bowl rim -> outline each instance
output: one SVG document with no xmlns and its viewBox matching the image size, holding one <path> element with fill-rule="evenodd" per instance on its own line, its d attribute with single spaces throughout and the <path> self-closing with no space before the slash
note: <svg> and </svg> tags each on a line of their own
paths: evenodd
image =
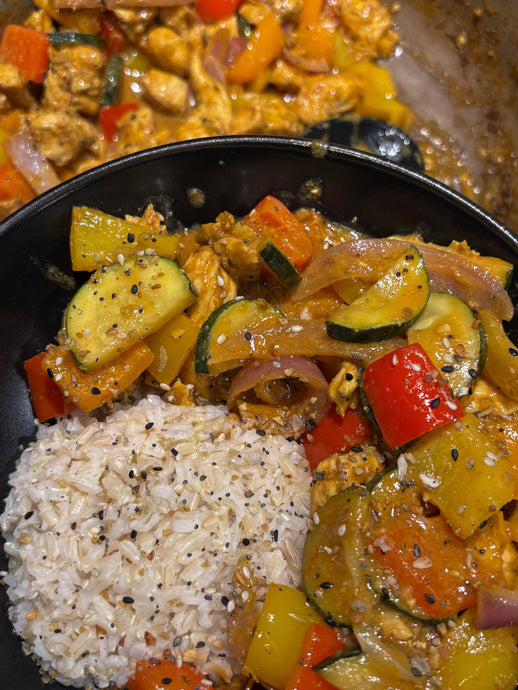
<svg viewBox="0 0 518 690">
<path fill-rule="evenodd" d="M 88 187 L 91 181 L 105 179 L 129 167 L 138 166 L 140 163 L 182 154 L 192 150 L 221 149 L 224 154 L 228 149 L 256 148 L 273 148 L 304 156 L 342 160 L 357 166 L 378 170 L 382 173 L 391 175 L 414 187 L 424 189 L 440 198 L 447 203 L 461 208 L 464 213 L 476 217 L 478 221 L 489 227 L 507 244 L 518 253 L 518 236 L 506 225 L 475 202 L 447 185 L 424 173 L 413 170 L 370 153 L 336 144 L 330 144 L 300 137 L 247 135 L 229 135 L 194 139 L 166 144 L 131 153 L 96 166 L 75 176 L 38 196 L 0 222 L 0 238 L 10 230 L 42 211 L 47 207 L 61 201 L 70 193 Z"/>
</svg>

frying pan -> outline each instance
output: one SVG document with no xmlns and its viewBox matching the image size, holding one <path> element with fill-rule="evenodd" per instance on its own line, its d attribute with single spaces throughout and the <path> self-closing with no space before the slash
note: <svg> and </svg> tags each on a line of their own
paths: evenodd
<svg viewBox="0 0 518 690">
<path fill-rule="evenodd" d="M 309 140 L 269 137 L 226 137 L 179 143 L 142 152 L 114 161 L 76 177 L 39 197 L 0 224 L 0 254 L 3 263 L 0 273 L 0 311 L 2 327 L 0 334 L 0 448 L 0 498 L 7 496 L 7 480 L 22 446 L 34 437 L 35 427 L 23 371 L 23 361 L 39 351 L 56 336 L 64 307 L 72 295 L 73 279 L 79 285 L 86 275 L 72 275 L 69 255 L 68 236 L 72 205 L 90 205 L 117 216 L 140 213 L 152 196 L 171 201 L 176 223 L 187 226 L 213 220 L 222 209 L 241 217 L 267 193 L 275 194 L 292 208 L 310 204 L 337 222 L 349 222 L 355 217 L 366 232 L 376 237 L 415 231 L 441 244 L 466 239 L 474 249 L 518 264 L 518 239 L 509 229 L 477 205 L 433 179 L 362 152 L 345 149 L 337 146 L 319 147 Z M 14 687 L 18 690 L 42 690 L 46 687 L 39 678 L 35 664 L 22 654 L 20 642 L 13 634 L 6 612 L 5 591 L 0 595 L 0 688 Z M 518 319 L 509 323 L 510 336 L 518 341 Z M 518 280 L 515 276 L 511 288 L 512 301 L 517 304 Z M 192 205 L 193 196 L 204 203 Z"/>
<path fill-rule="evenodd" d="M 430 173 L 455 189 L 464 193 L 509 226 L 518 231 L 518 3 L 509 0 L 380 0 L 391 10 L 395 26 L 401 38 L 400 46 L 387 64 L 393 76 L 400 99 L 410 105 L 417 116 L 415 125 L 409 133 L 425 154 L 432 141 L 439 152 L 439 160 Z M 31 6 L 30 0 L 0 0 L 0 27 L 9 21 L 23 21 Z"/>
</svg>

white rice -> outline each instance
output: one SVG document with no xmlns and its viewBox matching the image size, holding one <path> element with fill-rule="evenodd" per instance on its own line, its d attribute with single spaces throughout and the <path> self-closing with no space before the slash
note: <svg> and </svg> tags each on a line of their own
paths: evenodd
<svg viewBox="0 0 518 690">
<path fill-rule="evenodd" d="M 79 413 L 52 426 L 40 426 L 38 440 L 24 451 L 10 480 L 11 489 L 1 521 L 10 567 L 4 579 L 11 602 L 10 616 L 27 654 L 34 654 L 44 673 L 67 685 L 105 687 L 111 683 L 123 687 L 139 659 L 161 656 L 166 649 L 177 659 L 192 660 L 215 680 L 227 681 L 239 670 L 226 640 L 227 600 L 231 594 L 231 582 L 238 562 L 246 556 L 251 573 L 264 581 L 299 586 L 300 561 L 309 510 L 310 476 L 301 446 L 280 437 L 260 435 L 229 416 L 224 407 L 178 407 L 152 394 L 133 406 L 118 405 L 103 422 Z"/>
</svg>

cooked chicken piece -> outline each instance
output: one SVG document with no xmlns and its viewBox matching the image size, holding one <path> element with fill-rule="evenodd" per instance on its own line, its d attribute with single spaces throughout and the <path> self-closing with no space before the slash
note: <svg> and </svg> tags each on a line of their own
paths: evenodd
<svg viewBox="0 0 518 690">
<path fill-rule="evenodd" d="M 397 35 L 392 29 L 392 23 L 388 12 L 384 6 L 374 0 L 338 0 L 338 10 L 345 28 L 354 43 L 354 50 L 356 58 L 369 59 L 375 59 L 379 57 L 388 57 L 392 51 L 398 39 Z"/>
<path fill-rule="evenodd" d="M 118 20 L 122 30 L 127 35 L 130 40 L 135 41 L 140 35 L 144 33 L 157 14 L 157 8 L 118 8 L 113 11 Z"/>
<path fill-rule="evenodd" d="M 168 138 L 167 132 L 155 129 L 155 122 L 152 108 L 142 105 L 135 111 L 127 113 L 120 118 L 118 122 L 118 140 L 114 154 L 119 156 L 144 149 L 167 142 Z"/>
<path fill-rule="evenodd" d="M 320 75 L 307 78 L 292 105 L 302 121 L 307 126 L 311 126 L 321 121 L 334 118 L 354 108 L 358 98 L 358 87 L 355 80 L 342 73 L 324 76 Z"/>
<path fill-rule="evenodd" d="M 318 510 L 330 498 L 341 491 L 355 485 L 366 484 L 382 472 L 384 465 L 383 456 L 373 447 L 369 446 L 359 451 L 351 451 L 347 454 L 339 453 L 334 454 L 320 462 L 314 473 L 315 481 L 312 492 L 312 511 Z"/>
<path fill-rule="evenodd" d="M 57 112 L 53 110 L 39 110 L 28 116 L 28 125 L 37 150 L 50 161 L 60 167 L 67 165 L 81 153 L 94 145 L 97 139 L 97 130 L 94 124 L 77 114 L 66 112 Z"/>
<path fill-rule="evenodd" d="M 289 91 L 287 92 L 297 93 L 303 85 L 308 75 L 283 59 L 279 58 L 274 63 L 271 69 L 269 79 L 271 84 L 272 84 L 281 91 Z"/>
<path fill-rule="evenodd" d="M 51 16 L 46 12 L 39 9 L 32 12 L 25 22 L 25 26 L 45 33 L 49 33 L 55 30 L 55 28 Z"/>
<path fill-rule="evenodd" d="M 158 66 L 183 76 L 187 76 L 189 69 L 192 48 L 189 41 L 170 28 L 163 26 L 155 26 L 148 31 L 146 35 L 146 45 L 147 49 Z"/>
<path fill-rule="evenodd" d="M 54 0 L 33 0 L 32 4 L 41 10 L 44 16 L 40 19 L 34 20 L 41 22 L 42 31 L 50 32 L 56 30 L 52 20 L 59 26 L 64 27 L 68 30 L 77 31 L 83 33 L 98 34 L 100 29 L 100 13 L 98 9 L 58 9 L 55 5 Z M 31 28 L 37 28 L 35 25 Z"/>
<path fill-rule="evenodd" d="M 337 411 L 343 416 L 351 404 L 351 399 L 358 386 L 360 373 L 356 365 L 351 362 L 345 362 L 338 373 L 333 379 L 329 385 L 328 392 L 329 397 L 336 403 Z"/>
<path fill-rule="evenodd" d="M 104 85 L 104 74 L 105 58 L 104 51 L 92 46 L 71 46 L 50 50 L 50 58 L 49 69 L 44 81 L 44 92 L 42 102 L 44 108 L 53 109 L 57 112 L 72 110 L 88 116 L 94 116 L 98 113 Z"/>
<path fill-rule="evenodd" d="M 291 107 L 281 97 L 274 94 L 259 94 L 251 93 L 246 95 L 246 104 L 237 110 L 233 119 L 231 133 L 240 135 L 245 134 L 295 135 L 298 131 L 298 117 Z"/>
<path fill-rule="evenodd" d="M 187 81 L 173 73 L 158 69 L 152 68 L 142 82 L 144 90 L 144 96 L 155 105 L 165 110 L 174 114 L 178 114 L 184 112 L 189 104 L 189 87 Z"/>
<path fill-rule="evenodd" d="M 230 96 L 224 84 L 209 76 L 203 67 L 200 55 L 194 54 L 191 62 L 190 81 L 197 98 L 197 105 L 191 115 L 187 117 L 186 122 L 178 127 L 176 134 L 177 140 L 190 139 L 201 136 L 221 135 L 230 134 L 232 119 L 232 105 Z"/>
<path fill-rule="evenodd" d="M 159 8 L 159 23 L 169 27 L 179 34 L 183 34 L 193 27 L 193 26 L 200 21 L 198 15 L 196 14 L 192 5 L 176 5 L 174 6 Z"/>
<path fill-rule="evenodd" d="M 13 65 L 0 63 L 0 91 L 6 98 L 12 107 L 19 107 L 25 110 L 32 110 L 36 105 L 36 101 L 30 93 L 27 79 L 23 76 L 18 68 Z"/>
<path fill-rule="evenodd" d="M 177 405 L 194 405 L 195 403 L 193 395 L 193 389 L 191 385 L 187 385 L 178 380 L 176 380 L 172 385 L 167 397 L 169 401 Z"/>
<path fill-rule="evenodd" d="M 222 266 L 220 260 L 212 248 L 208 247 L 202 247 L 191 255 L 184 264 L 183 268 L 198 294 L 198 299 L 188 310 L 188 315 L 196 324 L 201 325 L 216 308 L 237 296 L 237 288 L 235 283 Z"/>
<path fill-rule="evenodd" d="M 233 233 L 235 222 L 234 216 L 225 210 L 218 215 L 215 222 L 206 223 L 201 225 L 197 232 L 198 241 L 202 244 L 208 244 L 212 245 L 217 240 L 222 238 L 226 235 Z"/>
<path fill-rule="evenodd" d="M 125 220 L 135 223 L 149 229 L 151 233 L 157 234 L 162 234 L 167 233 L 167 229 L 164 223 L 164 218 L 161 213 L 155 210 L 152 204 L 149 204 L 146 208 L 144 213 L 141 217 L 137 217 L 126 214 Z"/>
</svg>

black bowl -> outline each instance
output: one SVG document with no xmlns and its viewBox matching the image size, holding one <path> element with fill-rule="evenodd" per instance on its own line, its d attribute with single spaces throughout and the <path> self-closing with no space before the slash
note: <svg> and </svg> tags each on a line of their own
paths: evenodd
<svg viewBox="0 0 518 690">
<path fill-rule="evenodd" d="M 116 215 L 141 212 L 152 196 L 172 201 L 174 221 L 188 225 L 213 220 L 222 209 L 242 216 L 267 193 L 275 194 L 292 207 L 311 204 L 336 221 L 350 222 L 355 217 L 366 232 L 377 237 L 418 230 L 426 238 L 442 244 L 466 239 L 475 250 L 518 264 L 518 237 L 472 202 L 429 178 L 363 153 L 331 145 L 324 149 L 307 140 L 258 137 L 230 137 L 190 141 L 145 151 L 104 165 L 63 184 L 32 202 L 0 224 L 0 255 L 3 261 L 0 276 L 1 313 L 0 366 L 1 455 L 0 498 L 7 496 L 9 474 L 22 447 L 34 436 L 35 426 L 23 371 L 23 361 L 45 347 L 56 336 L 63 308 L 72 294 L 66 278 L 72 276 L 67 242 L 72 205 L 90 205 Z M 44 690 L 35 664 L 23 655 L 20 643 L 10 629 L 5 592 L 0 598 L 0 688 L 14 687 L 18 690 Z M 518 340 L 518 320 L 509 323 L 510 336 Z M 515 304 L 518 293 L 518 282 L 516 276 L 510 291 Z"/>
</svg>

